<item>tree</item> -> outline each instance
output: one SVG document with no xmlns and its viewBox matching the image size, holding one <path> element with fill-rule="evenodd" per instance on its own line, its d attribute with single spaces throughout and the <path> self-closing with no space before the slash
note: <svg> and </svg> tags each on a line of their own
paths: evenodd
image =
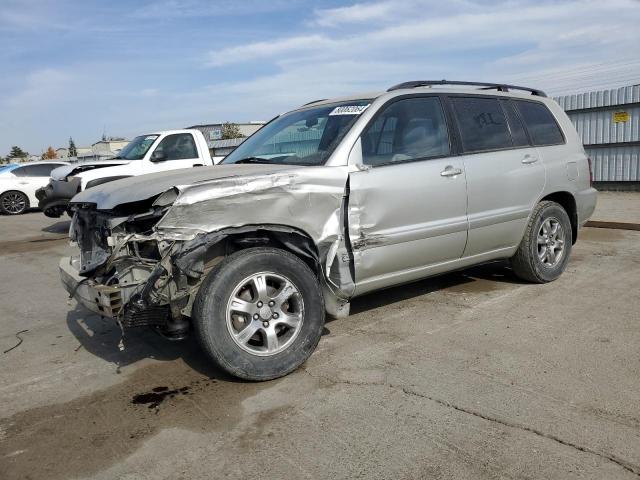
<svg viewBox="0 0 640 480">
<path fill-rule="evenodd" d="M 28 157 L 28 153 L 22 150 L 20 147 L 16 146 L 12 146 L 11 150 L 7 157 L 9 159 L 19 159 Z"/>
<path fill-rule="evenodd" d="M 8 159 L 6 159 L 1 156 L 0 157 L 0 164 L 8 163 Z"/>
<path fill-rule="evenodd" d="M 44 159 L 48 160 L 57 158 L 57 154 L 55 150 L 54 150 L 52 146 L 49 146 L 45 153 L 43 155 Z"/>
<path fill-rule="evenodd" d="M 242 134 L 238 125 L 234 123 L 228 122 L 222 123 L 221 135 L 221 139 L 231 139 L 245 137 Z"/>
<path fill-rule="evenodd" d="M 74 142 L 72 138 L 70 136 L 69 140 L 68 155 L 68 157 L 77 157 L 77 150 Z"/>
</svg>

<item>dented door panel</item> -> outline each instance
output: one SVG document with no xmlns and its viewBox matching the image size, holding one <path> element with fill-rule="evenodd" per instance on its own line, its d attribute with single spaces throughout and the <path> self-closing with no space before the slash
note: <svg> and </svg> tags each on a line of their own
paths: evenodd
<svg viewBox="0 0 640 480">
<path fill-rule="evenodd" d="M 462 162 L 454 158 L 445 158 L 409 162 L 395 165 L 390 165 L 354 172 L 350 175 L 349 232 L 355 265 L 356 294 L 422 277 L 429 266 L 461 258 L 467 239 L 467 211 L 466 181 Z M 440 173 L 449 167 L 460 169 L 461 173 L 455 176 L 443 177 Z"/>
</svg>

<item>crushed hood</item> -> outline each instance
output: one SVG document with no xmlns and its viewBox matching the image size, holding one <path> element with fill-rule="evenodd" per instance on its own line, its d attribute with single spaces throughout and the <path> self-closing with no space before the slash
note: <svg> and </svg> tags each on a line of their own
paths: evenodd
<svg viewBox="0 0 640 480">
<path fill-rule="evenodd" d="M 256 164 L 224 165 L 180 169 L 131 177 L 107 183 L 93 187 L 78 194 L 72 199 L 72 203 L 88 203 L 95 204 L 98 210 L 110 210 L 122 204 L 146 200 L 163 193 L 173 187 L 191 185 L 224 178 L 249 175 L 263 175 L 290 170 L 299 170 L 301 166 Z"/>
<path fill-rule="evenodd" d="M 86 162 L 67 165 L 59 167 L 53 170 L 50 175 L 53 180 L 65 180 L 70 175 L 75 175 L 84 171 L 126 164 L 131 162 L 128 160 L 101 160 L 103 161 Z"/>
</svg>

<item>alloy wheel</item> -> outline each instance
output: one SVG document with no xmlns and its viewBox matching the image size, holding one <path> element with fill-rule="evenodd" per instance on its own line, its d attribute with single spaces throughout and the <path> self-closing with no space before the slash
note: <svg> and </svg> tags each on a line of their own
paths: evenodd
<svg viewBox="0 0 640 480">
<path fill-rule="evenodd" d="M 5 211 L 11 214 L 18 214 L 24 211 L 26 207 L 26 201 L 24 195 L 17 192 L 9 192 L 3 196 L 2 201 L 2 206 Z"/>
<path fill-rule="evenodd" d="M 537 247 L 538 257 L 542 264 L 548 267 L 554 267 L 562 260 L 565 249 L 565 232 L 559 220 L 554 217 L 548 217 L 541 224 L 537 237 Z"/>
<path fill-rule="evenodd" d="M 269 356 L 274 355 L 286 349 L 295 339 L 299 333 L 304 319 L 304 306 L 302 296 L 295 284 L 282 275 L 271 272 L 260 272 L 246 278 L 237 284 L 233 291 L 226 308 L 226 321 L 228 330 L 235 343 L 244 350 L 252 354 L 260 356 Z"/>
</svg>

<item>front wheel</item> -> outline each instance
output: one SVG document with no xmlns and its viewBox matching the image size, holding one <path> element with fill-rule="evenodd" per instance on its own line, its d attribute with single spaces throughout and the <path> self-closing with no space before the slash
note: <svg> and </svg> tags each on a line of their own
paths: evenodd
<svg viewBox="0 0 640 480">
<path fill-rule="evenodd" d="M 0 211 L 5 214 L 10 215 L 16 215 L 24 213 L 29 207 L 29 202 L 28 198 L 24 193 L 17 191 L 8 191 L 0 195 Z"/>
<path fill-rule="evenodd" d="M 227 258 L 211 271 L 200 288 L 194 306 L 193 318 L 196 334 L 203 349 L 215 363 L 232 375 L 249 380 L 268 380 L 286 375 L 306 361 L 318 344 L 324 324 L 324 303 L 318 279 L 307 265 L 297 257 L 283 250 L 272 248 L 252 248 L 237 252 Z"/>
<path fill-rule="evenodd" d="M 571 252 L 572 242 L 572 228 L 568 214 L 560 204 L 552 201 L 542 201 L 534 209 L 527 225 L 524 236 L 516 253 L 511 259 L 511 264 L 514 272 L 519 278 L 536 283 L 545 283 L 557 279 L 565 269 Z"/>
</svg>

